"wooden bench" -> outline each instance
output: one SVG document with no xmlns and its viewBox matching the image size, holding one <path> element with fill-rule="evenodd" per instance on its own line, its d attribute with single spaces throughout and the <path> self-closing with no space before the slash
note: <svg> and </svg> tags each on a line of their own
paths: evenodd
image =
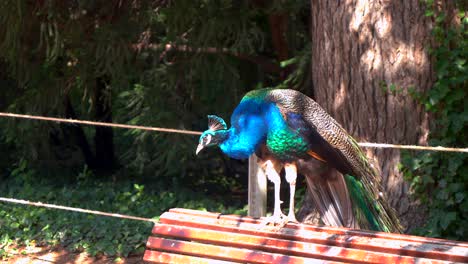
<svg viewBox="0 0 468 264">
<path fill-rule="evenodd" d="M 468 262 L 468 243 L 414 236 L 392 234 L 349 229 L 343 228 L 321 227 L 303 224 L 289 224 L 280 229 L 262 226 L 260 220 L 247 217 L 232 215 L 226 215 L 183 209 L 172 209 L 160 216 L 160 221 L 155 225 L 147 242 L 147 249 L 144 255 L 144 261 L 154 263 L 290 263 L 441 263 Z"/>
</svg>

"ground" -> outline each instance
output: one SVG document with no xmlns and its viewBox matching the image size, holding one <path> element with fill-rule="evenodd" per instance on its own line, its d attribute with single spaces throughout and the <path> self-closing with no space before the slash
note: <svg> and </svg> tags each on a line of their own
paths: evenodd
<svg viewBox="0 0 468 264">
<path fill-rule="evenodd" d="M 106 257 L 105 256 L 95 257 L 90 256 L 83 252 L 82 253 L 72 252 L 60 247 L 43 247 L 33 246 L 31 247 L 17 248 L 8 252 L 12 255 L 6 260 L 0 260 L 0 264 L 66 264 L 77 263 L 90 264 L 88 263 L 106 264 L 110 263 L 117 264 L 121 263 L 130 264 L 143 264 L 143 255 L 137 255 L 119 259 Z"/>
</svg>

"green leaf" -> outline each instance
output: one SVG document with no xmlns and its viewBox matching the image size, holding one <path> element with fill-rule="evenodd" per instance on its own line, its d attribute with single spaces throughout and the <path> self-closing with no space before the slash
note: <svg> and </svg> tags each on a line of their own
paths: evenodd
<svg viewBox="0 0 468 264">
<path fill-rule="evenodd" d="M 296 57 L 286 60 L 280 62 L 280 67 L 284 68 L 290 65 L 297 63 L 298 59 L 299 58 Z"/>
<path fill-rule="evenodd" d="M 464 200 L 465 196 L 465 193 L 461 192 L 457 192 L 455 195 L 455 201 L 456 203 L 460 203 Z"/>
<path fill-rule="evenodd" d="M 440 23 L 444 22 L 446 15 L 443 13 L 439 14 L 436 18 L 436 23 Z"/>
<path fill-rule="evenodd" d="M 449 212 L 444 214 L 443 213 L 443 217 L 441 217 L 440 222 L 440 226 L 441 226 L 443 230 L 447 229 L 447 228 L 452 222 L 456 220 L 457 216 L 457 213 L 455 212 Z"/>
<path fill-rule="evenodd" d="M 424 15 L 427 17 L 430 17 L 434 15 L 434 11 L 432 10 L 428 10 L 430 9 L 426 10 Z"/>
</svg>

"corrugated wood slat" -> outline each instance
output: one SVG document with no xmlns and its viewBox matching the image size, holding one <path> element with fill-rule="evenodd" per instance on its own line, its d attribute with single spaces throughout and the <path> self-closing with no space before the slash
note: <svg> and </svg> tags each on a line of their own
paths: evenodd
<svg viewBox="0 0 468 264">
<path fill-rule="evenodd" d="M 300 224 L 289 224 L 280 229 L 262 226 L 261 220 L 240 216 L 226 215 L 183 209 L 172 209 L 162 215 L 159 223 L 154 226 L 151 236 L 148 241 L 144 259 L 160 263 L 206 263 L 197 261 L 184 262 L 184 258 L 196 258 L 200 260 L 208 260 L 256 263 L 355 263 L 441 263 L 468 262 L 468 243 L 412 236 L 340 228 L 322 227 Z"/>
</svg>

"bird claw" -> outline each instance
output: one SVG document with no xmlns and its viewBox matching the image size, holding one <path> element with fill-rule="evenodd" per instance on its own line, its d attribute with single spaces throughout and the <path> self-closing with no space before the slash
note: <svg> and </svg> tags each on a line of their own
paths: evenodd
<svg viewBox="0 0 468 264">
<path fill-rule="evenodd" d="M 299 223 L 299 222 L 296 218 L 295 214 L 290 212 L 287 217 L 288 222 Z"/>
<path fill-rule="evenodd" d="M 275 225 L 285 223 L 287 219 L 287 216 L 283 214 L 279 214 L 281 215 L 273 215 L 269 217 L 265 217 L 264 221 L 267 225 L 271 223 L 271 224 Z"/>
<path fill-rule="evenodd" d="M 278 214 L 275 214 L 271 216 L 267 217 L 264 217 L 261 224 L 259 229 L 263 229 L 267 227 L 273 228 L 276 231 L 282 228 L 290 221 L 289 217 L 285 215 L 282 213 Z"/>
</svg>

